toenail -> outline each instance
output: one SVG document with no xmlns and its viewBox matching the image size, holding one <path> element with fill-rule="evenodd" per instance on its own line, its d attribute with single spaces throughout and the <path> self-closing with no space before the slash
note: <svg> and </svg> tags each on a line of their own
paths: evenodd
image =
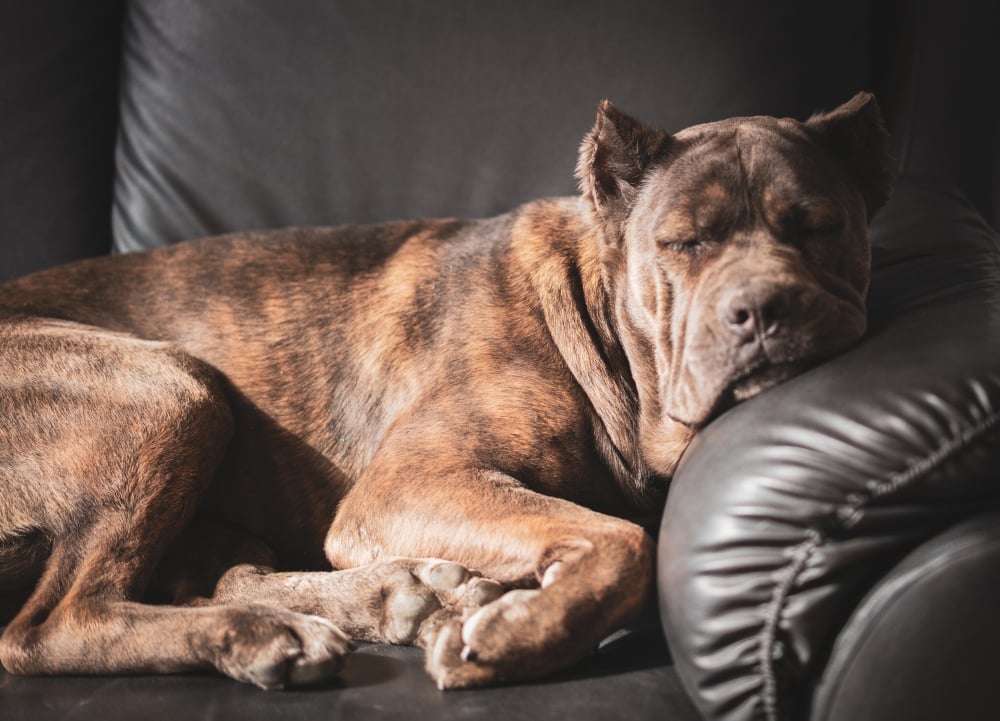
<svg viewBox="0 0 1000 721">
<path fill-rule="evenodd" d="M 438 564 L 430 569 L 428 579 L 431 586 L 437 589 L 448 590 L 455 588 L 467 580 L 469 574 L 465 567 L 457 563 L 445 562 Z"/>
<path fill-rule="evenodd" d="M 478 605 L 484 605 L 493 601 L 502 596 L 504 592 L 502 586 L 494 582 L 486 581 L 482 581 L 474 587 L 473 596 L 474 602 Z"/>
</svg>

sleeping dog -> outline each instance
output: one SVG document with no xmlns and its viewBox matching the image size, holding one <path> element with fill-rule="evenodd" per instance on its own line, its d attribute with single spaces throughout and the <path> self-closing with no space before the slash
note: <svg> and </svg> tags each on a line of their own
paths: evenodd
<svg viewBox="0 0 1000 721">
<path fill-rule="evenodd" d="M 869 262 L 867 223 L 888 195 L 886 137 L 873 96 L 861 93 L 842 106 L 804 121 L 763 117 L 729 119 L 670 133 L 650 128 L 604 101 L 580 151 L 578 197 L 533 201 L 497 218 L 242 233 L 131 255 L 93 259 L 37 273 L 0 288 L 0 596 L 28 596 L 0 639 L 0 662 L 10 673 L 175 673 L 207 667 L 266 688 L 319 682 L 336 673 L 352 639 L 423 645 L 427 670 L 442 689 L 535 678 L 571 664 L 641 610 L 654 577 L 653 541 L 631 518 L 657 513 L 678 460 L 694 434 L 723 410 L 854 344 L 864 332 Z"/>
</svg>

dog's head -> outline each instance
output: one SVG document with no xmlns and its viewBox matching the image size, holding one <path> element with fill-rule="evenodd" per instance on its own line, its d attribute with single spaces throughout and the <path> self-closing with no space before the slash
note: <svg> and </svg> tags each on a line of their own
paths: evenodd
<svg viewBox="0 0 1000 721">
<path fill-rule="evenodd" d="M 644 448 L 655 443 L 656 430 L 672 423 L 696 429 L 729 406 L 770 387 L 819 360 L 846 349 L 863 335 L 870 262 L 867 223 L 889 195 L 891 176 L 886 135 L 874 96 L 863 92 L 840 107 L 802 122 L 768 117 L 738 118 L 692 127 L 672 135 L 644 125 L 604 102 L 581 151 L 578 175 L 601 239 L 602 269 L 613 300 L 615 320 L 639 390 Z"/>
</svg>

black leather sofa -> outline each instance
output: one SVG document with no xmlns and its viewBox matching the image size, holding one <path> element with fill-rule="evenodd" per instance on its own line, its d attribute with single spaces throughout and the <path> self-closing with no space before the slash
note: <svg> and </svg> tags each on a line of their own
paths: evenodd
<svg viewBox="0 0 1000 721">
<path fill-rule="evenodd" d="M 532 197 L 572 193 L 576 148 L 602 96 L 667 130 L 736 114 L 797 115 L 834 106 L 862 88 L 876 90 L 893 132 L 900 175 L 895 196 L 875 220 L 869 335 L 855 350 L 723 415 L 695 441 L 672 482 L 660 537 L 660 611 L 606 642 L 591 661 L 555 679 L 507 688 L 440 694 L 423 675 L 416 650 L 368 646 L 351 657 L 340 684 L 317 691 L 268 694 L 215 677 L 23 678 L 0 673 L 0 719 L 256 718 L 769 719 L 983 719 L 1000 717 L 993 681 L 1000 645 L 1000 238 L 1000 96 L 989 46 L 1000 28 L 987 2 L 736 3 L 479 0 L 344 2 L 337 0 L 35 0 L 0 7 L 0 280 L 77 257 L 144 248 L 234 229 L 498 213 Z"/>
</svg>

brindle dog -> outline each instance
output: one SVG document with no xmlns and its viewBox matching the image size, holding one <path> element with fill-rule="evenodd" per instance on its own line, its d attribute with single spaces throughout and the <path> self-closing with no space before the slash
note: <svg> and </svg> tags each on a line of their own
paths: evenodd
<svg viewBox="0 0 1000 721">
<path fill-rule="evenodd" d="M 864 331 L 869 262 L 867 223 L 889 193 L 886 137 L 873 96 L 861 93 L 843 106 L 804 122 L 766 117 L 732 119 L 667 134 L 602 104 L 578 161 L 581 197 L 534 201 L 498 218 L 234 234 L 133 255 L 93 259 L 37 273 L 0 288 L 0 596 L 28 596 L 0 639 L 0 661 L 9 672 L 28 674 L 174 672 L 211 668 L 266 688 L 322 681 L 336 672 L 353 639 L 423 645 L 428 672 L 442 689 L 536 677 L 571 664 L 636 614 L 651 593 L 653 540 L 631 517 L 658 510 L 669 478 L 693 434 L 721 411 L 856 343 Z"/>
</svg>

